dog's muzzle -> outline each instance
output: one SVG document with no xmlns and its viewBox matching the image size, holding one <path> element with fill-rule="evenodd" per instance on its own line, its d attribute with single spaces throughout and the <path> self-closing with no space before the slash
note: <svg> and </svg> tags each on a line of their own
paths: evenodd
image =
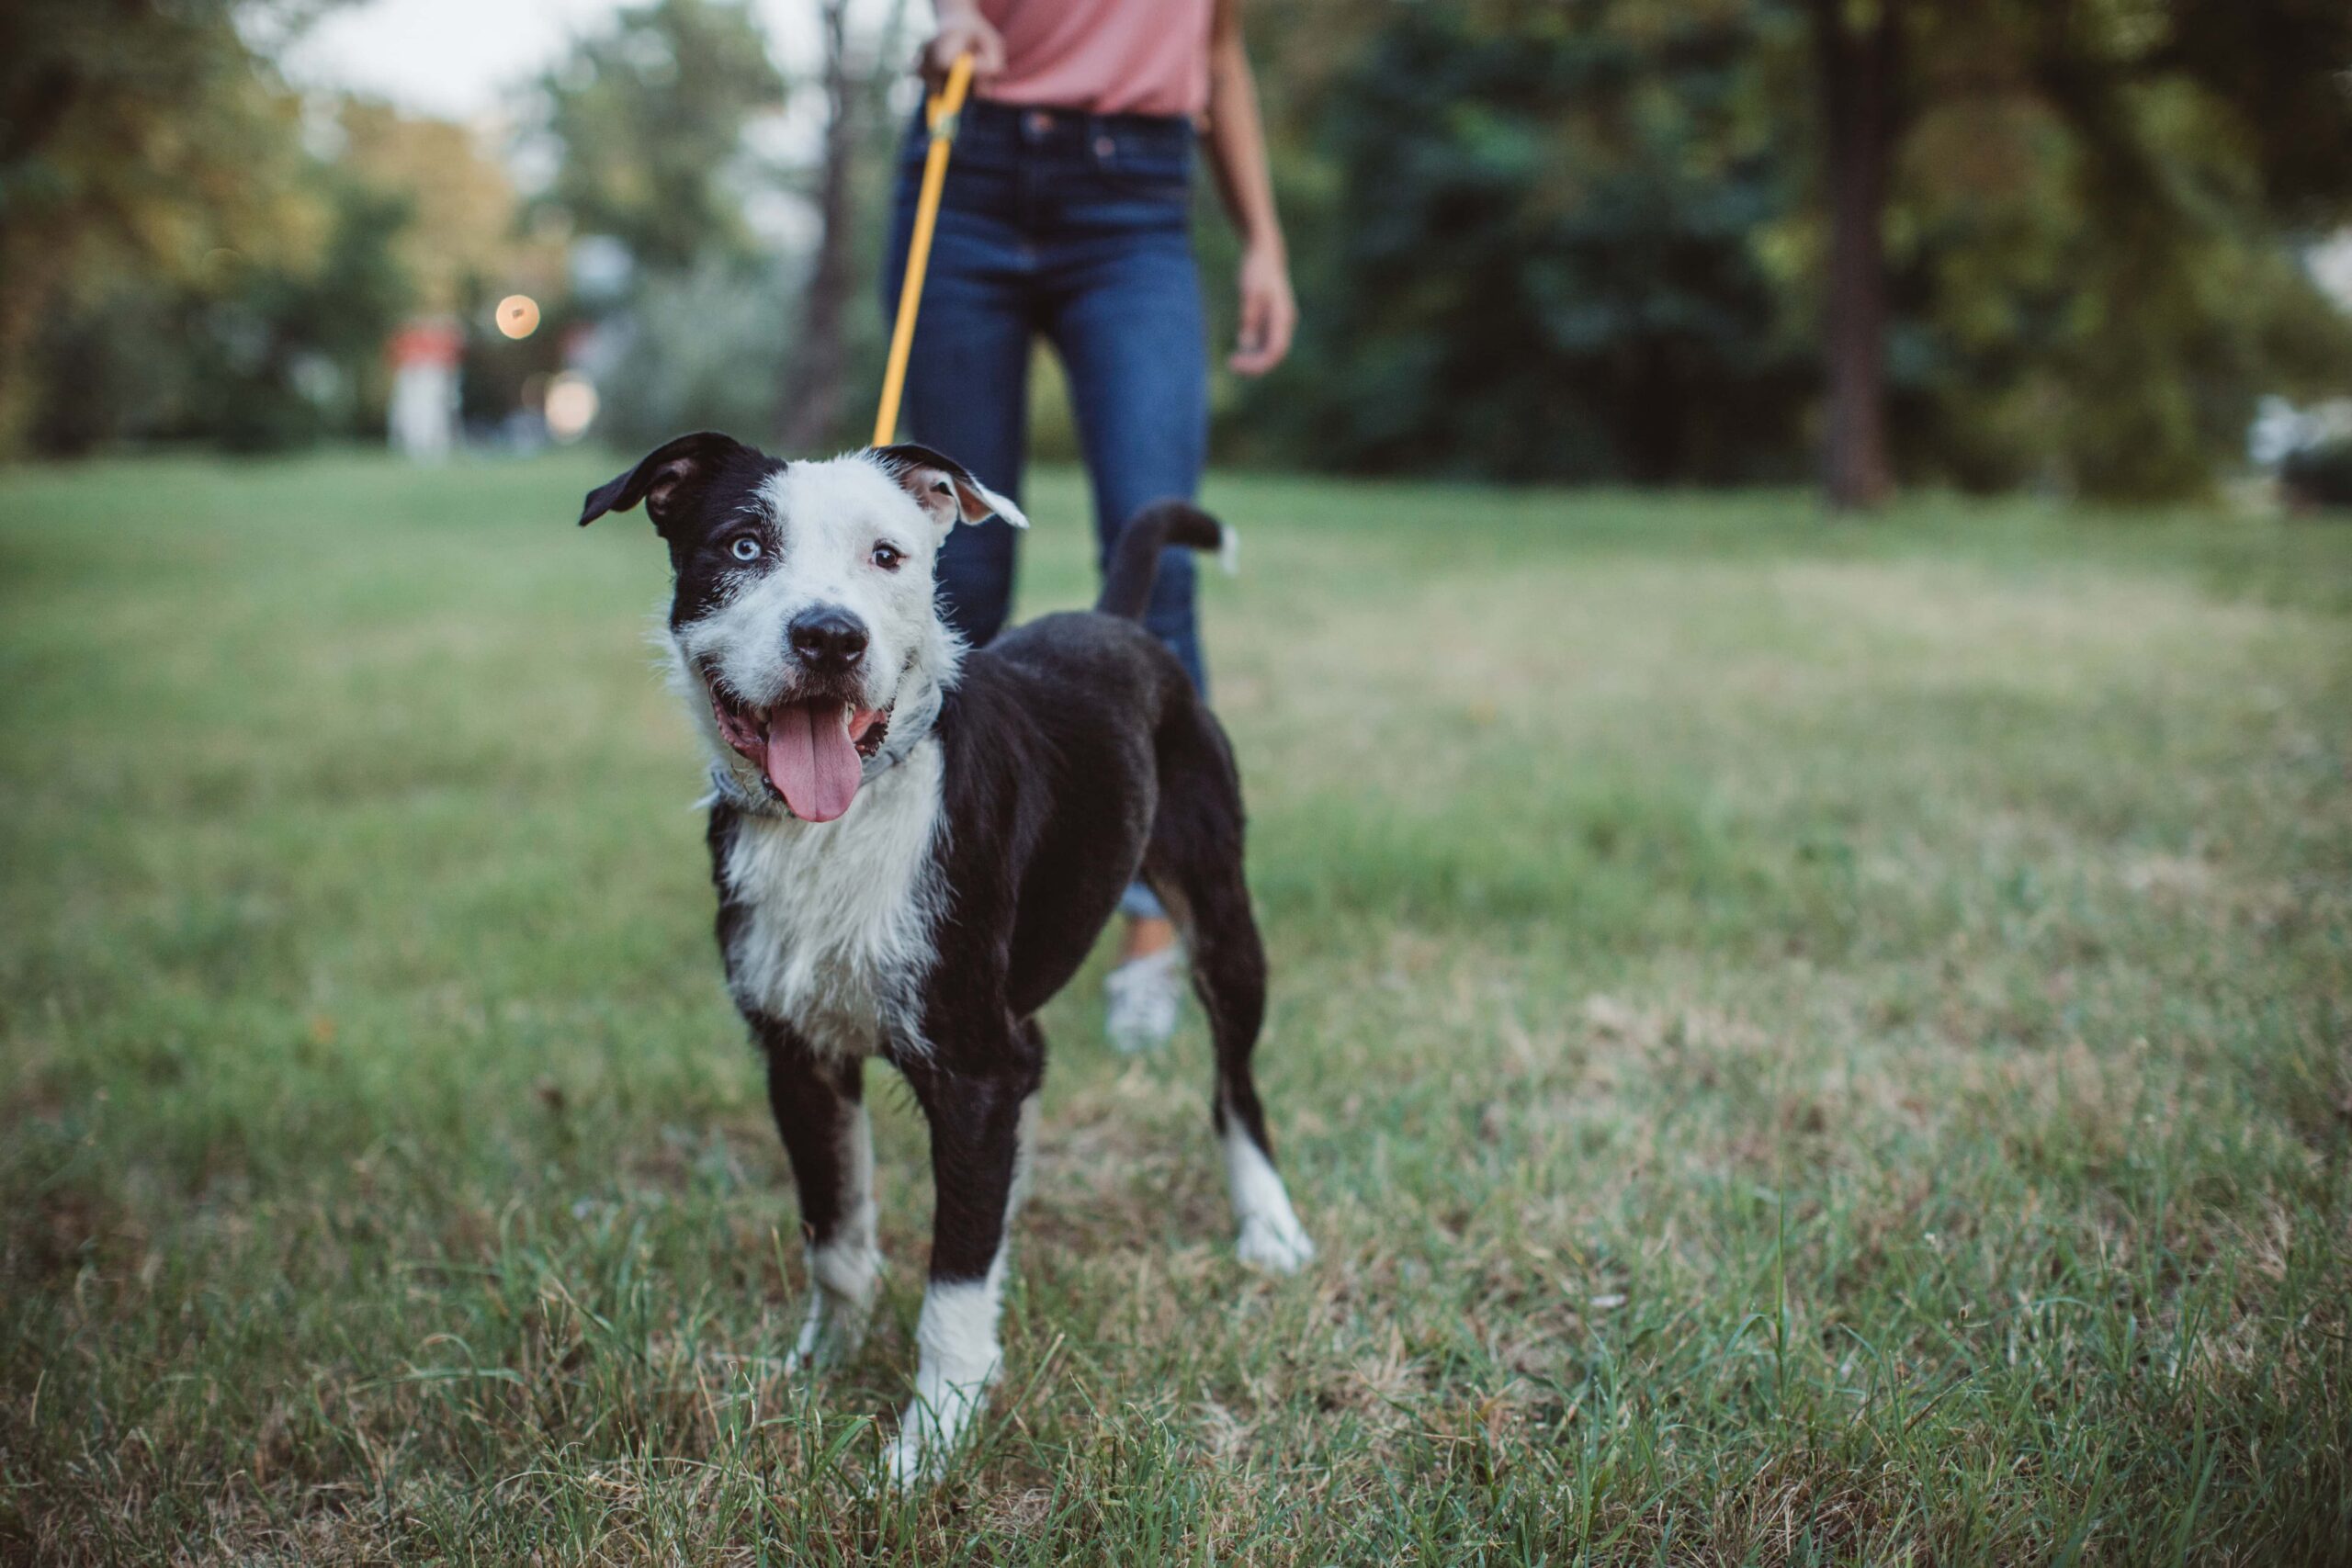
<svg viewBox="0 0 2352 1568">
<path fill-rule="evenodd" d="M 865 761 L 877 753 L 888 735 L 889 708 L 866 708 L 837 689 L 842 682 L 828 681 L 812 694 L 792 694 L 763 709 L 738 697 L 714 670 L 699 669 L 722 739 L 760 770 L 769 788 L 797 818 L 819 823 L 831 821 L 847 812 L 862 783 Z"/>
</svg>

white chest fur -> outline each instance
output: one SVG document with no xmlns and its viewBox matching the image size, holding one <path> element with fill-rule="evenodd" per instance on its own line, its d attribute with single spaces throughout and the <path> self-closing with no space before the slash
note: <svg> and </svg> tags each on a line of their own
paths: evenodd
<svg viewBox="0 0 2352 1568">
<path fill-rule="evenodd" d="M 922 1049 L 916 999 L 932 959 L 939 898 L 932 852 L 941 816 L 942 752 L 933 738 L 863 787 L 847 814 L 827 825 L 768 817 L 742 817 L 724 863 L 728 888 L 746 912 L 728 953 L 729 984 L 740 1007 L 787 1022 L 819 1052 L 844 1057 L 872 1054 L 891 1041 L 906 1051 Z"/>
</svg>

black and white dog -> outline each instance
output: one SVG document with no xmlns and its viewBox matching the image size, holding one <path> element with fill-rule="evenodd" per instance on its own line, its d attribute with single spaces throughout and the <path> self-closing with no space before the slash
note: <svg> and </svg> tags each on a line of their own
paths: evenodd
<svg viewBox="0 0 2352 1568">
<path fill-rule="evenodd" d="M 580 523 L 643 503 L 670 551 L 675 587 L 667 626 L 675 683 L 702 729 L 713 761 L 708 836 L 728 985 L 768 1062 L 770 1101 L 797 1183 L 813 1292 L 795 1364 L 820 1367 L 854 1352 L 876 1295 L 879 1265 L 862 1063 L 877 1054 L 900 1070 L 928 1119 L 937 1206 L 915 1388 L 888 1461 L 895 1481 L 934 1475 L 969 1428 L 1001 1362 L 997 1329 L 1009 1224 L 1021 1195 L 1046 1045 L 1034 1015 L 1074 974 L 1138 872 L 1179 920 L 1216 1048 L 1215 1111 L 1246 1263 L 1287 1273 L 1313 1256 L 1275 1168 L 1249 1063 L 1264 1010 L 1265 964 L 1243 879 L 1243 805 L 1227 740 L 1173 657 L 1137 624 L 1164 544 L 1216 549 L 1231 537 L 1206 514 L 1176 502 L 1148 508 L 1123 531 L 1096 612 L 1047 615 L 967 653 L 933 606 L 933 559 L 952 527 L 996 514 L 1025 527 L 1021 513 L 949 457 L 910 445 L 789 464 L 707 432 L 673 440 L 586 498 Z"/>
</svg>

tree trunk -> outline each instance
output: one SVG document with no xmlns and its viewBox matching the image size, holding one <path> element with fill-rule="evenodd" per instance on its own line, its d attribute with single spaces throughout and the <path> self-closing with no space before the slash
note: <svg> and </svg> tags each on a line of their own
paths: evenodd
<svg viewBox="0 0 2352 1568">
<path fill-rule="evenodd" d="M 1894 487 L 1887 450 L 1885 400 L 1886 285 L 1883 222 L 1893 124 L 1891 101 L 1899 40 L 1898 0 L 1869 0 L 1860 27 L 1850 24 L 1848 0 L 1812 0 L 1811 8 L 1818 70 L 1831 237 L 1825 321 L 1826 388 L 1824 470 L 1826 499 L 1835 510 L 1871 509 L 1884 502 Z"/>
<path fill-rule="evenodd" d="M 820 13 L 825 40 L 824 83 L 828 117 L 818 185 L 819 238 L 802 303 L 800 327 L 786 364 L 778 423 L 783 445 L 787 451 L 808 451 L 834 440 L 844 393 L 846 314 L 855 290 L 852 271 L 852 179 L 856 137 L 854 85 L 850 73 L 845 34 L 847 0 L 824 0 Z"/>
<path fill-rule="evenodd" d="M 44 236 L 22 232 L 0 236 L 0 462 L 20 457 L 28 451 L 41 400 L 35 375 L 40 333 L 62 298 L 76 248 L 70 234 L 55 231 Z"/>
</svg>

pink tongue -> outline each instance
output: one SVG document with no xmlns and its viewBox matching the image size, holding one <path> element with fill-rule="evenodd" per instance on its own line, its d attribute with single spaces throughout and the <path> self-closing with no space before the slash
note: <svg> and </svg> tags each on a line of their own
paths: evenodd
<svg viewBox="0 0 2352 1568">
<path fill-rule="evenodd" d="M 765 773 L 796 816 L 810 822 L 827 822 L 841 817 L 849 807 L 861 783 L 862 762 L 848 732 L 846 714 L 842 704 L 820 702 L 780 705 L 771 711 L 764 762 Z"/>
</svg>

